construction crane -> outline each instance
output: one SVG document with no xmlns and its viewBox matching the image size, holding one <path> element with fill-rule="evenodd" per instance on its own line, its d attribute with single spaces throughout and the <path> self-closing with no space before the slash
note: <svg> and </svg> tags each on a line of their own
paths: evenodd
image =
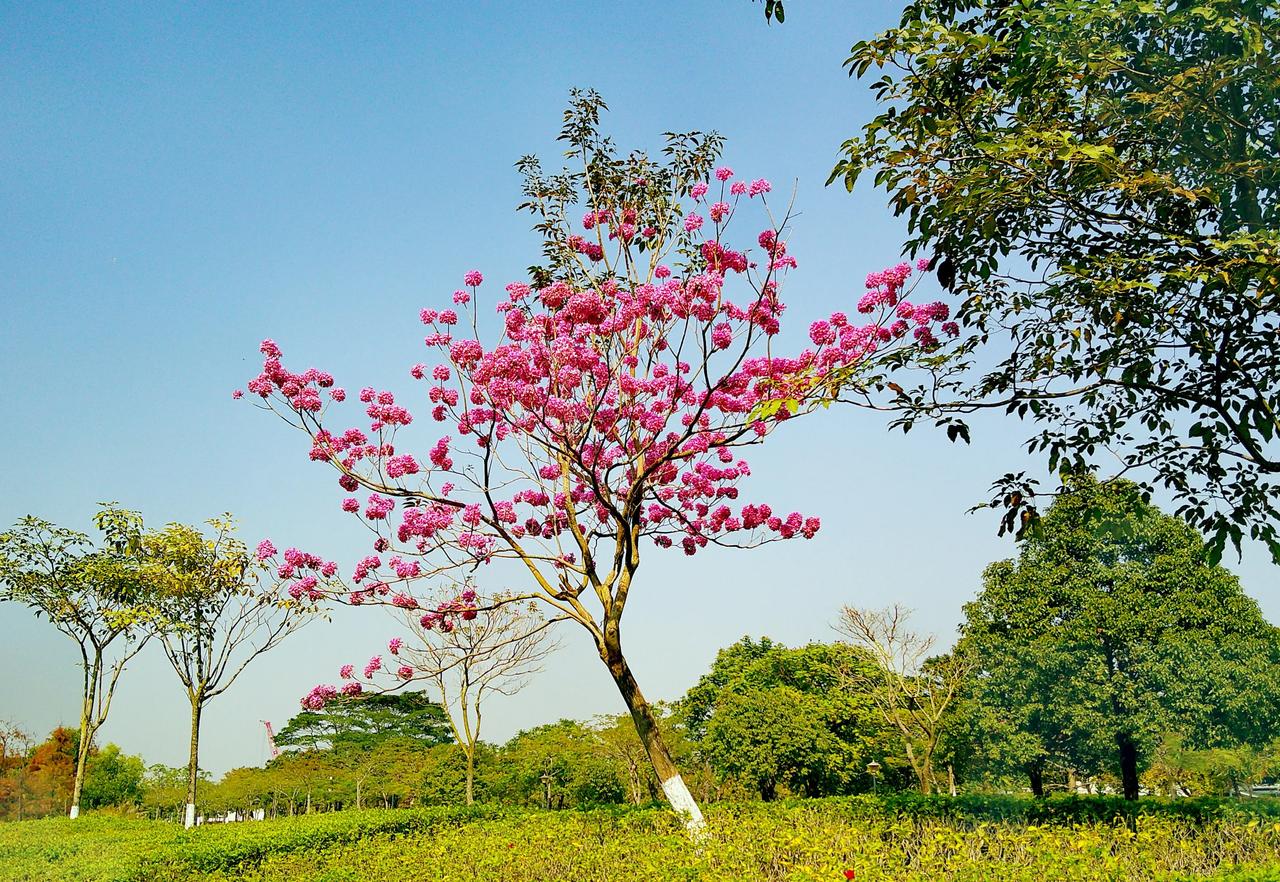
<svg viewBox="0 0 1280 882">
<path fill-rule="evenodd" d="M 277 758 L 280 752 L 276 744 L 272 725 L 269 721 L 261 720 L 265 728 L 272 759 Z"/>
</svg>

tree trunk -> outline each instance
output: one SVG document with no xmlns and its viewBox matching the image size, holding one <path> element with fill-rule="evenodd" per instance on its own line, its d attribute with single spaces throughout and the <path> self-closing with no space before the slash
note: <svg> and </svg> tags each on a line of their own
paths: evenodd
<svg viewBox="0 0 1280 882">
<path fill-rule="evenodd" d="M 81 744 L 78 750 L 75 774 L 69 814 L 70 819 L 78 818 L 80 811 L 80 803 L 87 762 L 88 749 L 86 740 L 82 728 L 81 737 Z"/>
<path fill-rule="evenodd" d="M 203 696 L 195 693 L 192 697 L 190 741 L 189 746 L 189 758 L 187 774 L 187 792 L 184 819 L 184 827 L 189 829 L 195 826 L 196 820 L 196 806 L 199 762 L 198 758 L 199 740 L 199 731 L 201 719 Z"/>
<path fill-rule="evenodd" d="M 474 805 L 474 780 L 475 774 L 474 751 L 474 745 L 466 751 L 466 779 L 465 802 L 468 807 Z"/>
<path fill-rule="evenodd" d="M 776 783 L 771 779 L 763 779 L 758 782 L 758 787 L 760 794 L 761 800 L 765 802 L 773 802 L 776 798 Z"/>
<path fill-rule="evenodd" d="M 1137 747 L 1129 733 L 1119 733 L 1116 737 L 1117 745 L 1119 749 L 1119 759 L 1123 792 L 1125 800 L 1137 800 L 1139 796 L 1139 781 L 1137 765 L 1138 757 Z"/>
<path fill-rule="evenodd" d="M 1029 765 L 1027 771 L 1033 796 L 1039 798 L 1044 797 L 1045 793 L 1043 777 L 1043 768 L 1038 765 Z"/>
<path fill-rule="evenodd" d="M 630 713 L 638 735 L 649 757 L 666 799 L 675 812 L 685 817 L 686 829 L 695 835 L 704 828 L 705 822 L 700 809 L 684 782 L 661 735 L 657 720 L 650 705 L 642 694 L 614 636 L 613 646 L 602 652 L 602 656 Z"/>
</svg>

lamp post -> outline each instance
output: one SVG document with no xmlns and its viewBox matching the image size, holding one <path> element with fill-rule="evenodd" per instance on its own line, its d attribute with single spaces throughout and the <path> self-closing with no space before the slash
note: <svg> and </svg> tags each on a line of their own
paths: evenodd
<svg viewBox="0 0 1280 882">
<path fill-rule="evenodd" d="M 877 783 L 878 775 L 881 769 L 881 764 L 874 760 L 873 760 L 867 764 L 867 773 L 872 777 L 873 793 L 874 795 L 877 790 Z"/>
</svg>

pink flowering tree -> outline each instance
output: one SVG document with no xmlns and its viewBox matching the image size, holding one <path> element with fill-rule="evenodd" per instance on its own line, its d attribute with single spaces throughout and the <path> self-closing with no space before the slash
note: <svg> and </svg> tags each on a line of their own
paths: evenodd
<svg viewBox="0 0 1280 882">
<path fill-rule="evenodd" d="M 460 591 L 475 571 L 505 561 L 521 575 L 510 601 L 536 600 L 586 630 L 619 690 L 668 800 L 695 830 L 703 823 L 626 658 L 621 622 L 646 553 L 674 548 L 688 556 L 716 549 L 742 549 L 816 534 L 819 518 L 743 500 L 748 449 L 765 443 L 784 423 L 822 408 L 834 376 L 860 366 L 872 376 L 886 365 L 930 350 L 946 327 L 946 306 L 906 302 L 907 265 L 871 276 L 856 319 L 839 312 L 811 323 L 809 346 L 782 355 L 783 283 L 797 264 L 788 246 L 788 212 L 773 212 L 768 181 L 742 179 L 717 162 L 722 140 L 716 135 L 669 135 L 661 162 L 639 152 L 619 156 L 597 125 L 603 104 L 594 93 L 575 93 L 561 135 L 576 169 L 547 176 L 534 158 L 521 159 L 526 201 L 543 241 L 543 263 L 497 298 L 482 298 L 482 274 L 472 270 L 444 308 L 423 309 L 426 358 L 408 371 L 423 387 L 407 400 L 371 385 L 358 392 L 362 425 L 341 422 L 345 393 L 324 370 L 289 370 L 276 342 L 263 342 L 264 370 L 248 384 L 248 392 L 309 437 L 311 459 L 337 470 L 343 509 L 372 533 L 373 553 L 357 563 L 344 602 L 354 605 L 385 604 L 421 612 L 423 627 L 446 627 L 476 612 Z M 324 685 L 306 699 L 314 705 L 339 690 Z M 425 422 L 429 435 L 410 440 L 411 429 Z M 346 682 L 347 692 L 364 688 L 358 678 Z M 732 236 L 745 226 L 746 245 Z"/>
</svg>

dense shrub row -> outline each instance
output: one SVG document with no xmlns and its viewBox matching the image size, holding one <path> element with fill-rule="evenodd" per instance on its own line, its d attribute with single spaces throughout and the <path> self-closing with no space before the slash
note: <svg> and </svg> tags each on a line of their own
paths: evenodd
<svg viewBox="0 0 1280 882">
<path fill-rule="evenodd" d="M 188 832 L 170 824 L 105 816 L 0 824 L 0 878 L 8 882 L 187 882 L 216 879 L 225 882 L 371 882 L 392 878 L 459 880 L 635 882 L 681 880 L 839 880 L 851 869 L 859 880 L 1011 882 L 1213 879 L 1234 882 L 1280 882 L 1280 813 L 1271 801 L 1228 803 L 1220 800 L 1148 801 L 1134 819 L 1120 799 L 1093 797 L 1034 800 L 1012 797 L 929 797 L 898 795 L 711 806 L 709 835 L 694 847 L 670 812 L 656 807 L 550 812 L 486 808 L 442 808 L 321 814 L 265 822 L 207 826 Z"/>
</svg>

